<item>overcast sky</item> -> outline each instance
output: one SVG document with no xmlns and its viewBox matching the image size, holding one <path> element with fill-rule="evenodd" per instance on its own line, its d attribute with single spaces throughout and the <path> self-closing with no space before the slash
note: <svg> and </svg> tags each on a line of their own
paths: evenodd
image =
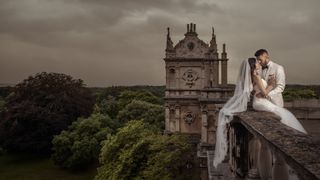
<svg viewBox="0 0 320 180">
<path fill-rule="evenodd" d="M 229 57 L 229 82 L 233 83 L 241 61 L 253 55 L 257 49 L 262 48 L 269 50 L 271 59 L 285 67 L 287 83 L 310 84 L 320 84 L 320 54 L 320 0 L 270 0 L 266 1 L 248 0 L 156 0 L 61 0 L 0 0 L 0 83 L 18 83 L 30 75 L 43 71 L 65 73 L 77 78 L 83 79 L 88 86 L 135 85 L 165 85 L 164 51 L 166 42 L 166 28 L 170 26 L 172 38 L 175 44 L 184 37 L 186 30 L 186 24 L 192 22 L 197 24 L 197 30 L 200 39 L 208 43 L 211 38 L 211 27 L 214 26 L 217 38 L 219 53 L 222 48 L 222 43 L 226 43 Z"/>
</svg>

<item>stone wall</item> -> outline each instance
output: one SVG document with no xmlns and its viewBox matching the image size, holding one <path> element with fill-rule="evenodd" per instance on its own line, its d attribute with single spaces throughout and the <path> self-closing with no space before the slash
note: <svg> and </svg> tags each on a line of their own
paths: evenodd
<svg viewBox="0 0 320 180">
<path fill-rule="evenodd" d="M 320 144 L 320 100 L 318 99 L 311 99 L 307 100 L 297 100 L 289 102 L 285 102 L 284 106 L 294 114 L 299 120 L 306 130 L 312 137 L 314 141 L 318 144 Z"/>
</svg>

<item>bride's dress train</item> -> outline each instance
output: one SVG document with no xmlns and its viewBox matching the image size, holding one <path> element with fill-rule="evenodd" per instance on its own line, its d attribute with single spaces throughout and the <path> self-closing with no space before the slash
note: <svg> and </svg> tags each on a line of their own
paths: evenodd
<svg viewBox="0 0 320 180">
<path fill-rule="evenodd" d="M 258 166 L 260 176 L 266 178 L 270 177 L 271 171 L 274 176 L 283 179 L 298 179 L 296 175 L 288 172 L 291 167 L 286 164 L 284 159 L 280 156 L 272 157 L 271 152 L 266 145 L 262 144 L 259 151 L 260 151 Z M 306 130 L 303 127 L 297 119 L 291 112 L 284 108 L 276 105 L 267 99 L 263 98 L 259 98 L 255 96 L 260 92 L 259 87 L 255 86 L 253 88 L 256 92 L 253 100 L 252 105 L 255 110 L 272 112 L 277 115 L 281 117 L 281 123 L 282 123 L 303 133 L 307 134 Z M 267 83 L 264 79 L 261 79 L 263 85 L 266 89 Z M 271 162 L 273 158 L 275 160 L 273 169 Z"/>
<path fill-rule="evenodd" d="M 272 112 L 281 117 L 281 123 L 293 128 L 304 133 L 307 133 L 299 121 L 291 112 L 286 109 L 282 107 L 280 107 L 274 104 L 267 99 L 263 98 L 259 98 L 255 96 L 254 96 L 253 100 L 252 105 L 255 110 L 261 111 L 265 111 Z M 254 88 L 256 92 L 255 94 L 259 93 L 260 91 L 258 87 L 256 86 L 254 86 Z M 267 86 L 267 82 L 263 79 L 261 79 L 264 86 L 265 87 Z"/>
</svg>

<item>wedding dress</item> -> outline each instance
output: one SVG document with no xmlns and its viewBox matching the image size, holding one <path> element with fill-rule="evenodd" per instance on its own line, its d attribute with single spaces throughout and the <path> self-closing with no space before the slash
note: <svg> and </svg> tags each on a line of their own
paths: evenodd
<svg viewBox="0 0 320 180">
<path fill-rule="evenodd" d="M 260 91 L 261 92 L 257 85 L 256 84 L 253 88 L 256 92 L 254 97 L 253 100 L 252 105 L 255 110 L 261 111 L 265 111 L 272 112 L 281 117 L 281 123 L 293 128 L 304 133 L 307 133 L 299 121 L 291 112 L 286 109 L 282 107 L 280 107 L 272 103 L 272 102 L 265 98 L 260 98 L 256 97 L 256 93 L 257 95 Z M 267 82 L 263 79 L 261 79 L 262 83 L 265 89 L 267 86 Z"/>
<path fill-rule="evenodd" d="M 247 104 L 249 101 L 251 92 L 254 88 L 257 92 L 261 92 L 260 91 L 257 86 L 253 87 L 251 79 L 250 64 L 249 66 L 248 60 L 244 60 L 241 65 L 234 93 L 234 95 L 230 98 L 219 112 L 217 127 L 216 136 L 216 141 L 213 165 L 215 168 L 224 160 L 227 153 L 228 146 L 227 139 L 227 130 L 226 126 L 233 118 L 233 114 L 239 112 L 243 112 L 247 110 Z M 281 122 L 284 124 L 302 132 L 306 133 L 305 129 L 302 126 L 292 113 L 284 108 L 278 106 L 274 104 L 267 99 L 254 96 L 253 103 L 253 109 L 260 111 L 267 111 L 272 112 L 281 117 Z M 266 87 L 267 85 L 266 81 L 262 80 L 264 86 Z"/>
</svg>

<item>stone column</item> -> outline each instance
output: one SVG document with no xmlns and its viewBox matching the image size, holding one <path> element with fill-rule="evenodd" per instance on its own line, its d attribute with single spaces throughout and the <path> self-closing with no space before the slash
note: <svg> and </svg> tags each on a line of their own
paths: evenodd
<svg viewBox="0 0 320 180">
<path fill-rule="evenodd" d="M 248 180 L 260 179 L 260 177 L 258 169 L 258 162 L 259 154 L 260 144 L 259 139 L 255 136 L 251 136 L 253 137 L 249 140 L 248 147 L 249 145 L 248 149 L 249 161 L 248 166 L 249 164 L 248 170 L 249 168 L 248 175 Z"/>
<path fill-rule="evenodd" d="M 235 173 L 236 164 L 235 161 L 235 155 L 233 150 L 235 147 L 235 130 L 231 125 L 231 127 L 228 132 L 229 134 L 228 146 L 229 152 L 229 163 L 233 172 L 234 175 Z"/>
<path fill-rule="evenodd" d="M 207 131 L 208 133 L 208 118 L 207 111 L 203 110 L 200 112 L 202 112 L 201 119 L 202 119 L 201 134 L 201 142 L 206 143 L 208 142 Z"/>
<path fill-rule="evenodd" d="M 179 65 L 177 66 L 176 67 L 176 87 L 175 85 L 176 89 L 180 89 L 181 88 L 180 83 L 181 74 L 180 70 L 181 72 L 180 67 Z M 178 94 L 176 95 L 179 95 L 179 91 L 177 91 Z"/>
<path fill-rule="evenodd" d="M 221 71 L 222 74 L 221 77 L 222 75 L 221 84 L 225 84 L 223 85 L 227 84 L 227 62 L 228 61 L 224 60 L 221 62 L 222 69 L 222 73 Z"/>
<path fill-rule="evenodd" d="M 171 132 L 175 132 L 175 124 L 176 124 L 175 120 L 175 116 L 171 115 L 173 116 L 169 115 L 170 119 L 169 117 L 169 131 Z M 172 105 L 170 108 L 170 115 L 171 113 L 171 112 L 175 112 L 175 109 Z"/>
<path fill-rule="evenodd" d="M 175 131 L 179 132 L 180 130 L 180 107 L 181 106 L 177 105 L 175 107 Z"/>
<path fill-rule="evenodd" d="M 221 84 L 225 84 L 223 85 L 227 84 L 228 77 L 227 76 L 227 64 L 228 58 L 227 60 L 226 46 L 227 45 L 223 44 L 223 51 L 221 55 Z"/>
<path fill-rule="evenodd" d="M 169 105 L 165 105 L 165 129 L 166 131 L 170 131 L 170 110 Z"/>
<path fill-rule="evenodd" d="M 213 86 L 215 86 L 219 84 L 219 62 L 218 60 L 214 60 L 213 63 L 213 74 L 212 72 L 213 80 Z"/>
<path fill-rule="evenodd" d="M 268 180 L 271 175 L 272 167 L 272 156 L 271 151 L 266 143 L 267 142 L 261 142 L 260 140 L 260 146 L 259 155 L 258 166 L 259 172 L 261 179 L 262 180 Z"/>
<path fill-rule="evenodd" d="M 200 88 L 205 88 L 207 86 L 207 82 L 205 78 L 206 69 L 204 63 L 202 63 L 201 70 L 201 83 Z"/>
<path fill-rule="evenodd" d="M 288 180 L 289 178 L 288 166 L 287 165 L 284 159 L 280 155 L 276 154 L 275 155 L 275 162 L 273 166 L 272 173 L 272 180 Z"/>
</svg>

